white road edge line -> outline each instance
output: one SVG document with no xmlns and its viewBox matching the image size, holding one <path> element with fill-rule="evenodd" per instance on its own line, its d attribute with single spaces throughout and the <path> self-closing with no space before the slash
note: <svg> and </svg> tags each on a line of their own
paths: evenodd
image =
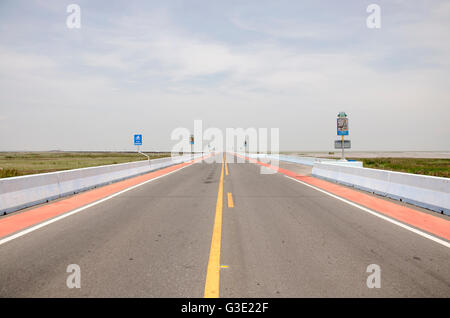
<svg viewBox="0 0 450 318">
<path fill-rule="evenodd" d="M 286 175 L 284 175 L 285 177 L 300 183 L 330 196 L 334 198 L 344 202 L 350 205 L 358 208 L 364 211 L 387 221 L 396 225 L 412 232 L 426 238 L 438 243 L 450 249 L 450 243 L 441 239 L 421 231 L 395 220 L 388 217 L 379 213 L 364 207 L 360 205 L 338 196 L 330 193 L 324 190 L 299 180 Z"/>
<path fill-rule="evenodd" d="M 143 182 L 125 189 L 94 202 L 71 211 L 51 219 L 43 222 L 21 231 L 14 234 L 6 237 L 0 240 L 0 246 L 10 241 L 20 237 L 50 224 L 87 209 L 117 196 L 131 190 L 153 181 L 179 171 L 194 164 L 190 164 L 176 170 L 169 172 L 165 174 Z"/>
</svg>

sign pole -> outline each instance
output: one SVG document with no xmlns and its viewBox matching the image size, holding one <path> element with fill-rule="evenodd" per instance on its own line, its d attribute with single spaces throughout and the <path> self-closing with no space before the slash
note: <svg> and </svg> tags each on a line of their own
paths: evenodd
<svg viewBox="0 0 450 318">
<path fill-rule="evenodd" d="M 151 165 L 150 157 L 149 156 L 145 154 L 140 151 L 140 147 L 142 144 L 142 135 L 140 134 L 135 134 L 134 137 L 134 145 L 138 146 L 137 147 L 137 151 L 138 153 L 143 155 L 147 157 L 150 167 Z"/>
<path fill-rule="evenodd" d="M 190 140 L 191 150 L 191 158 L 193 161 L 194 157 L 194 149 L 193 151 L 194 143 L 194 135 L 190 135 L 190 139 L 189 142 Z"/>
<path fill-rule="evenodd" d="M 346 113 L 344 112 L 340 112 L 337 116 L 337 136 L 341 135 L 341 140 L 336 140 L 335 143 L 335 149 L 337 149 L 341 148 L 341 160 L 345 161 L 345 151 L 344 153 L 345 145 L 345 135 L 349 135 L 348 122 L 348 117 Z M 350 148 L 350 140 L 347 140 L 348 144 L 348 148 Z"/>
</svg>

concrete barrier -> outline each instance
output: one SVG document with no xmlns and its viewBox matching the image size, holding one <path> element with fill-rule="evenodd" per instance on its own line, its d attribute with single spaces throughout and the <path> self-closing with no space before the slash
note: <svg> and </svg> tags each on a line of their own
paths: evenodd
<svg viewBox="0 0 450 318">
<path fill-rule="evenodd" d="M 69 195 L 114 182 L 142 174 L 179 163 L 191 160 L 192 155 L 185 155 L 158 159 L 133 162 L 77 169 L 48 173 L 39 174 L 15 177 L 0 179 L 0 214 L 4 214 Z M 194 158 L 202 157 L 198 153 Z"/>
<path fill-rule="evenodd" d="M 246 155 L 251 158 L 259 159 L 274 160 L 279 160 L 283 161 L 296 163 L 309 166 L 313 166 L 317 163 L 332 163 L 346 166 L 361 167 L 364 165 L 361 161 L 346 161 L 331 159 L 311 157 L 295 156 L 284 155 L 260 154 L 247 154 L 241 153 L 241 155 Z"/>
<path fill-rule="evenodd" d="M 327 163 L 316 163 L 313 168 L 312 173 L 313 176 L 333 181 L 391 198 L 403 201 L 438 212 L 450 215 L 450 179 L 446 178 L 437 177 L 413 174 L 382 170 L 358 167 L 351 167 Z"/>
</svg>

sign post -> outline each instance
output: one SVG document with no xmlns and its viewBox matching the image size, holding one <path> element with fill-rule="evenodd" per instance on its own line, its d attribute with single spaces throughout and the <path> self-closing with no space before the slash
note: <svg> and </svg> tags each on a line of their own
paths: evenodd
<svg viewBox="0 0 450 318">
<path fill-rule="evenodd" d="M 142 135 L 140 134 L 135 134 L 134 137 L 134 145 L 138 146 L 137 147 L 139 153 L 141 151 L 139 151 L 141 144 L 142 146 Z"/>
<path fill-rule="evenodd" d="M 143 142 L 142 138 L 142 134 L 135 134 L 134 137 L 134 145 L 137 146 L 137 151 L 138 153 L 143 155 L 146 156 L 149 162 L 150 165 L 150 158 L 149 156 L 145 154 L 140 151 L 140 146 L 142 146 Z"/>
<path fill-rule="evenodd" d="M 339 140 L 335 142 L 335 148 L 339 149 L 340 148 L 342 149 L 341 160 L 345 160 L 344 152 L 344 148 L 350 148 L 350 142 L 348 139 L 348 143 L 345 143 L 345 139 L 344 137 L 349 134 L 348 122 L 348 118 L 346 113 L 344 112 L 340 112 L 337 116 L 337 135 L 342 137 L 341 138 L 340 142 Z"/>
<path fill-rule="evenodd" d="M 191 134 L 190 136 L 190 140 L 191 150 L 192 160 L 194 157 L 193 149 L 194 143 L 194 135 Z"/>
</svg>

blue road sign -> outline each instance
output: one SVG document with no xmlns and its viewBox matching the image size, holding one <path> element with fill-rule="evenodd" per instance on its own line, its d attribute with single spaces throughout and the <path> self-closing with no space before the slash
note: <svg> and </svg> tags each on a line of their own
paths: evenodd
<svg viewBox="0 0 450 318">
<path fill-rule="evenodd" d="M 341 136 L 342 135 L 349 135 L 348 122 L 348 118 L 337 118 L 337 135 Z"/>
<path fill-rule="evenodd" d="M 142 146 L 142 135 L 140 134 L 135 134 L 134 137 L 134 145 L 140 146 L 141 144 Z"/>
</svg>

